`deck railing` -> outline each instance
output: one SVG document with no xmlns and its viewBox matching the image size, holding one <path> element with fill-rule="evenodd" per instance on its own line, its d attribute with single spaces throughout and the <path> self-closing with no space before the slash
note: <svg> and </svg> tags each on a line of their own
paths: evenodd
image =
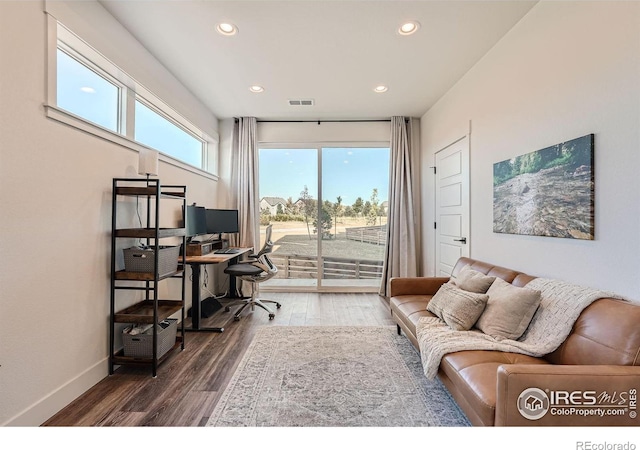
<svg viewBox="0 0 640 450">
<path fill-rule="evenodd" d="M 382 272 L 383 262 L 378 260 L 365 260 L 350 258 L 326 257 L 322 257 L 320 263 L 322 265 L 323 279 L 374 279 L 381 278 Z M 318 258 L 313 256 L 307 256 L 291 254 L 283 254 L 273 253 L 269 256 L 278 268 L 278 273 L 277 277 L 286 279 L 297 278 L 317 278 L 318 274 Z"/>
</svg>

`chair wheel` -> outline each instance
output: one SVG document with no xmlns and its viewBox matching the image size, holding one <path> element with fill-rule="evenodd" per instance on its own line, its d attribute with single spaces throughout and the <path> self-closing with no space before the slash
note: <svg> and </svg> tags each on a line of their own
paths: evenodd
<svg viewBox="0 0 640 450">
<path fill-rule="evenodd" d="M 240 317 L 234 316 L 234 321 L 239 321 L 240 319 Z"/>
<path fill-rule="evenodd" d="M 269 314 L 269 320 L 273 320 L 275 318 L 275 314 Z"/>
<path fill-rule="evenodd" d="M 281 304 L 277 303 L 276 304 L 277 309 L 280 309 L 281 308 Z"/>
<path fill-rule="evenodd" d="M 229 312 L 230 311 L 230 307 L 226 306 L 228 307 L 225 307 L 225 312 Z"/>
</svg>

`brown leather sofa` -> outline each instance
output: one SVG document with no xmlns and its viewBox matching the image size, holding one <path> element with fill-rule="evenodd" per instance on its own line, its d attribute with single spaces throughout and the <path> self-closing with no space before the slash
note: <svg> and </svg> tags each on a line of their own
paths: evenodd
<svg viewBox="0 0 640 450">
<path fill-rule="evenodd" d="M 450 353 L 444 356 L 439 366 L 438 377 L 474 426 L 640 426 L 639 412 L 640 382 L 640 307 L 637 303 L 609 298 L 596 300 L 582 312 L 569 336 L 557 350 L 541 358 L 506 352 L 479 350 Z M 393 278 L 390 282 L 390 300 L 391 314 L 397 324 L 399 335 L 403 332 L 418 349 L 416 326 L 420 317 L 433 315 L 426 310 L 426 305 L 442 284 L 450 279 L 443 277 L 425 277 L 421 278 Z M 523 287 L 535 277 L 520 272 L 464 257 L 458 260 L 453 270 L 454 277 L 466 265 L 487 275 L 499 277 L 515 286 Z"/>
</svg>

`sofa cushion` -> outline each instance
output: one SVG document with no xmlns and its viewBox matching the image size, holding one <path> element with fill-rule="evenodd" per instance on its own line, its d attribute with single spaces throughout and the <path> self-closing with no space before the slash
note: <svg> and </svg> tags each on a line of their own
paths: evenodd
<svg viewBox="0 0 640 450">
<path fill-rule="evenodd" d="M 496 278 L 495 276 L 488 276 L 470 268 L 470 266 L 465 266 L 452 281 L 458 288 L 471 292 L 485 294 Z"/>
<path fill-rule="evenodd" d="M 427 310 L 431 312 L 443 320 L 451 328 L 458 331 L 465 330 L 469 330 L 476 322 L 482 313 L 489 298 L 489 295 L 470 292 L 456 287 L 448 283 L 442 285 L 427 305 Z"/>
<path fill-rule="evenodd" d="M 540 303 L 541 297 L 540 291 L 526 288 L 516 287 L 498 277 L 487 291 L 489 297 L 486 307 L 476 323 L 476 327 L 485 333 L 498 339 L 509 339 L 516 340 L 524 333 Z"/>
<path fill-rule="evenodd" d="M 450 381 L 446 384 L 451 386 L 458 392 L 452 393 L 455 397 L 459 395 L 463 397 L 480 419 L 482 425 L 494 425 L 495 417 L 497 376 L 497 370 L 500 365 L 507 364 L 549 364 L 544 359 L 531 357 L 526 355 L 505 352 L 474 350 L 470 351 L 462 351 L 444 355 L 440 367 L 441 371 Z"/>
</svg>

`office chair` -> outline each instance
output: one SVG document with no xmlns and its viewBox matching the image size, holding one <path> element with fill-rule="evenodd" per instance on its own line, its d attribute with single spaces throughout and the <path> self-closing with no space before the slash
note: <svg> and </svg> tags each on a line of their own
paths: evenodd
<svg viewBox="0 0 640 450">
<path fill-rule="evenodd" d="M 263 282 L 274 277 L 277 273 L 278 269 L 269 258 L 268 254 L 272 252 L 273 244 L 271 238 L 272 224 L 266 228 L 266 233 L 265 242 L 261 250 L 256 254 L 249 255 L 249 259 L 229 266 L 223 271 L 228 275 L 236 277 L 251 284 L 251 297 L 237 301 L 225 307 L 225 311 L 229 311 L 231 306 L 235 304 L 243 304 L 236 312 L 234 316 L 235 321 L 240 320 L 240 315 L 245 308 L 250 306 L 252 311 L 258 306 L 269 313 L 269 320 L 275 319 L 275 313 L 264 303 L 274 303 L 278 309 L 282 306 L 280 303 L 270 300 L 261 299 L 256 296 L 256 284 Z"/>
</svg>

